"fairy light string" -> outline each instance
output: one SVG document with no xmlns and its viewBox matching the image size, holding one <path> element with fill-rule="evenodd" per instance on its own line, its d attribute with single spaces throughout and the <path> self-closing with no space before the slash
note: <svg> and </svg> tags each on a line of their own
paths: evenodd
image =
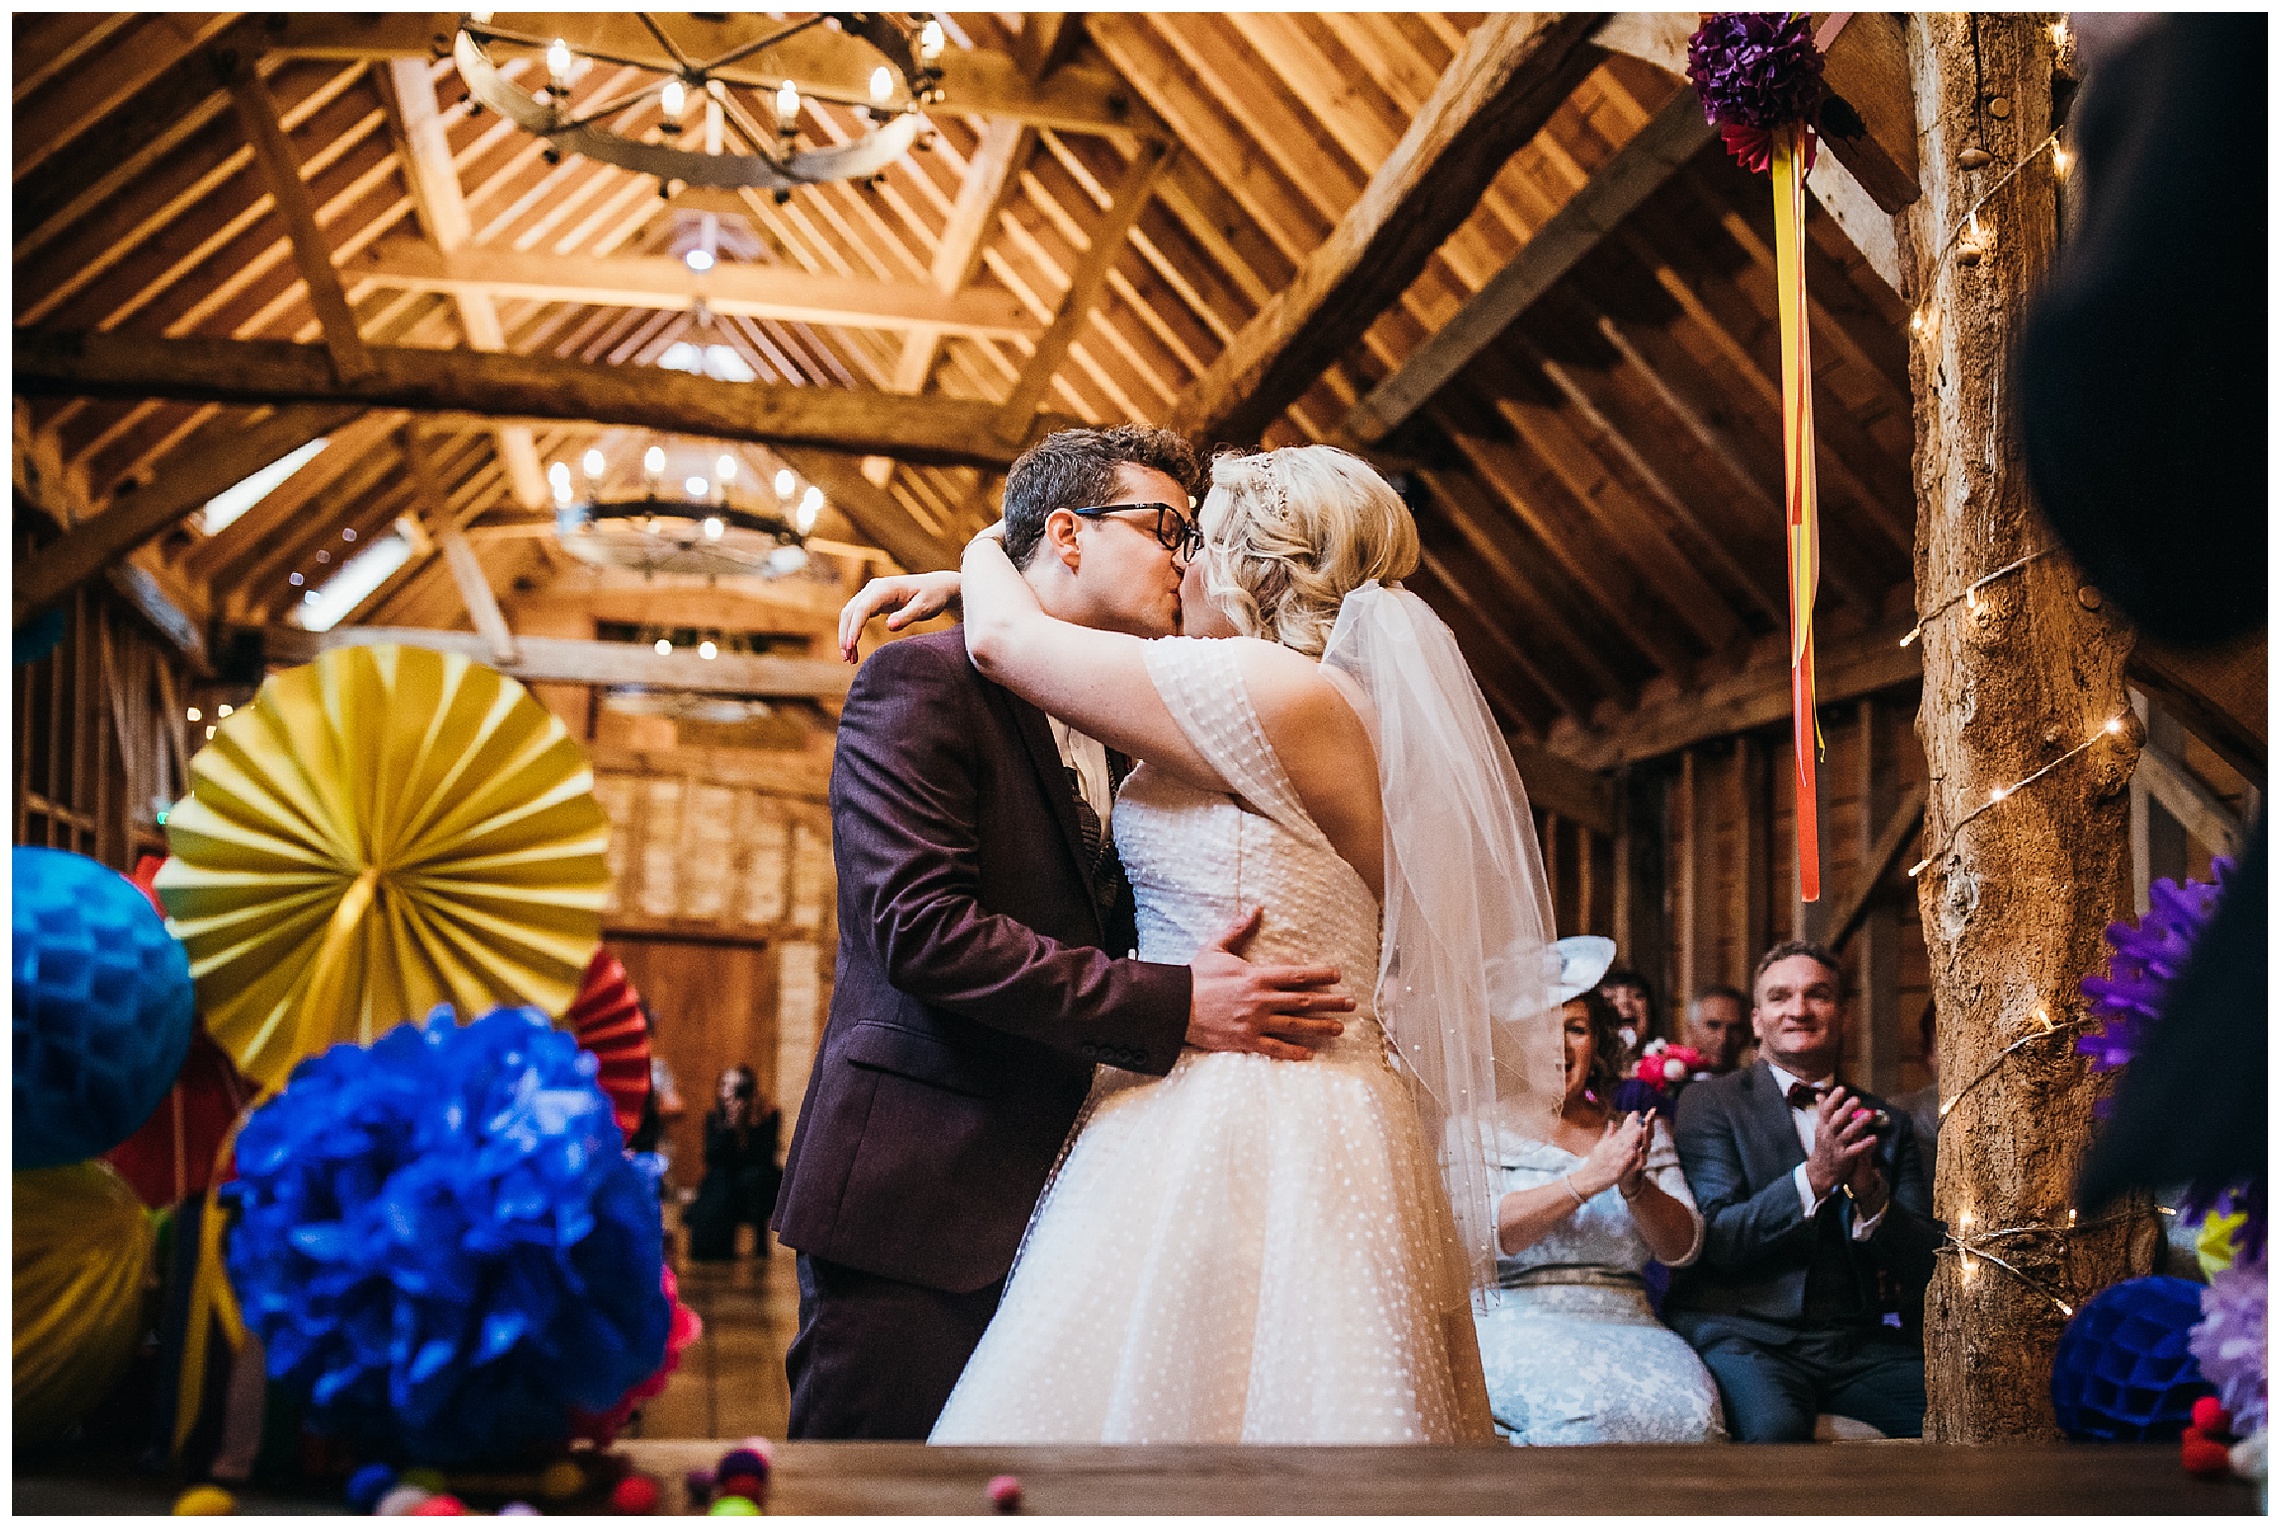
<svg viewBox="0 0 2280 1528">
<path fill-rule="evenodd" d="M 1945 855 L 1968 825 L 2106 738 L 2122 735 L 2124 720 L 2118 715 L 2109 719 L 2086 740 L 2010 785 L 1994 787 L 1989 793 L 1988 799 L 1957 820 L 1950 828 L 1938 846 L 1913 865 L 1908 872 L 1909 878 L 1916 878 L 1936 860 Z"/>
<path fill-rule="evenodd" d="M 1959 604 L 1966 604 L 1975 615 L 1979 609 L 1978 591 L 1997 580 L 2019 570 L 2050 554 L 2053 548 L 2045 547 L 2029 553 L 1981 577 L 1966 587 L 1962 593 L 1952 597 L 1919 618 L 1918 622 L 1897 644 L 1905 649 L 1920 638 L 1926 626 Z"/>
</svg>

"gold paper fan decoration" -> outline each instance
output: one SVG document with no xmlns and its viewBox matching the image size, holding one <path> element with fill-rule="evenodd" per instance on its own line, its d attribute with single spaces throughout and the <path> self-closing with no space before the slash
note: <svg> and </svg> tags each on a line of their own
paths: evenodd
<svg viewBox="0 0 2280 1528">
<path fill-rule="evenodd" d="M 250 705 L 227 718 L 191 765 L 192 791 L 168 816 L 169 858 L 156 885 L 185 947 L 208 1029 L 250 1079 L 272 1089 L 304 1058 L 340 1041 L 363 1042 L 448 1000 L 465 1020 L 497 1004 L 532 1004 L 558 1016 L 568 1007 L 599 938 L 609 824 L 592 794 L 591 767 L 560 721 L 512 680 L 460 656 L 389 644 L 338 649 L 268 680 Z"/>
</svg>

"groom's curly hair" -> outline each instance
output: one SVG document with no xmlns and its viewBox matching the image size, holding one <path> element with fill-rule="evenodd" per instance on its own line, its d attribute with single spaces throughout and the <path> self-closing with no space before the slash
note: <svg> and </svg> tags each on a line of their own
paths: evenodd
<svg viewBox="0 0 2280 1528">
<path fill-rule="evenodd" d="M 1204 478 L 1203 466 L 1189 440 L 1171 431 L 1136 424 L 1103 428 L 1080 428 L 1052 432 L 1017 459 L 1009 469 L 1003 493 L 1004 549 L 1017 568 L 1027 568 L 1041 543 L 1046 519 L 1057 509 L 1091 506 L 1105 502 L 1115 493 L 1118 469 L 1127 463 L 1160 472 L 1177 482 L 1191 500 L 1200 494 Z M 1191 513 L 1188 503 L 1173 506 L 1185 514 Z"/>
</svg>

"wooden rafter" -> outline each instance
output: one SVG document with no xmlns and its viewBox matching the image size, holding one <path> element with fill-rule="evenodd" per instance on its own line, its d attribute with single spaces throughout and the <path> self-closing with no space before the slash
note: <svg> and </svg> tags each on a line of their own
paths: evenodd
<svg viewBox="0 0 2280 1528">
<path fill-rule="evenodd" d="M 1116 185 L 1107 211 L 1089 232 L 1090 246 L 1074 272 L 1051 326 L 1038 341 L 1000 412 L 999 430 L 1006 434 L 1025 432 L 1081 332 L 1089 324 L 1112 269 L 1125 252 L 1130 231 L 1140 216 L 1173 150 L 1163 143 L 1151 141 L 1140 145 Z"/>
<path fill-rule="evenodd" d="M 120 39 L 98 29 L 93 35 L 101 42 L 46 84 L 50 87 L 28 95 L 18 88 L 12 136 L 13 178 L 18 184 L 166 74 L 187 53 L 216 38 L 236 20 L 235 13 L 180 13 L 149 16 Z"/>
<path fill-rule="evenodd" d="M 276 210 L 285 223 L 293 253 L 321 329 L 334 374 L 345 383 L 371 374 L 373 362 L 334 266 L 300 162 L 284 135 L 276 103 L 255 69 L 241 60 L 226 80 L 241 123 L 270 187 Z"/>
<path fill-rule="evenodd" d="M 1559 13 L 1493 14 L 1482 22 L 1353 208 L 1173 411 L 1172 425 L 1195 436 L 1256 437 L 1392 304 L 1475 206 L 1510 154 L 1535 134 L 1603 55 L 1586 41 L 1595 18 Z"/>
<path fill-rule="evenodd" d="M 959 548 L 944 543 L 916 523 L 906 508 L 863 475 L 855 459 L 826 451 L 780 451 L 776 453 L 800 476 L 821 489 L 866 540 L 871 541 L 907 571 L 916 572 L 956 567 Z"/>
<path fill-rule="evenodd" d="M 13 607 L 16 625 L 73 590 L 105 567 L 169 528 L 213 496 L 350 419 L 359 409 L 335 404 L 310 404 L 282 408 L 250 427 L 237 418 L 219 419 L 201 431 L 171 459 L 166 474 L 131 494 L 116 496 L 103 510 L 13 569 Z"/>
<path fill-rule="evenodd" d="M 796 269 L 722 262 L 701 275 L 676 258 L 643 256 L 565 257 L 490 248 L 431 249 L 416 240 L 378 239 L 345 267 L 349 279 L 478 298 L 682 310 L 702 301 L 714 314 L 748 316 L 797 323 L 983 335 L 995 338 L 1028 337 L 1036 330 L 1011 294 L 984 289 L 945 294 L 933 285 L 901 284 L 811 274 Z"/>
<path fill-rule="evenodd" d="M 351 419 L 327 435 L 324 447 L 230 524 L 195 545 L 182 560 L 189 577 L 223 586 L 239 581 L 231 573 L 260 555 L 281 533 L 321 501 L 336 502 L 342 484 L 368 454 L 383 444 L 408 416 L 392 411 L 376 411 Z"/>
<path fill-rule="evenodd" d="M 1714 135 L 1690 89 L 1679 93 L 1615 154 L 1445 325 L 1409 354 L 1399 370 L 1377 385 L 1344 420 L 1342 432 L 1360 445 L 1376 444 L 1403 422 L 1500 335 Z"/>
<path fill-rule="evenodd" d="M 854 671 L 835 661 L 726 653 L 707 661 L 694 652 L 656 653 L 647 646 L 604 641 L 527 636 L 516 639 L 517 658 L 498 663 L 489 639 L 480 634 L 418 627 L 341 626 L 320 634 L 283 626 L 261 627 L 265 661 L 274 664 L 305 663 L 325 651 L 351 646 L 396 644 L 464 654 L 525 682 L 593 684 L 790 699 L 837 699 L 845 696 Z"/>
<path fill-rule="evenodd" d="M 383 95 L 394 109 L 414 204 L 435 248 L 446 258 L 469 243 L 473 233 L 458 175 L 435 103 L 433 80 L 425 62 L 393 58 L 376 78 L 384 80 Z M 514 497 L 525 510 L 541 510 L 549 504 L 549 493 L 532 433 L 525 425 L 499 425 L 495 437 Z M 488 352 L 506 349 L 505 333 L 489 291 L 460 290 L 454 293 L 463 331 L 470 347 Z"/>
<path fill-rule="evenodd" d="M 321 348 L 267 341 L 155 340 L 102 333 L 16 332 L 14 385 L 31 396 L 164 397 L 242 404 L 326 403 L 627 425 L 705 438 L 828 448 L 966 465 L 1004 464 L 1018 455 L 1026 440 L 999 436 L 997 409 L 985 403 L 940 397 L 910 398 L 845 388 L 726 383 L 658 368 L 599 365 L 526 356 L 392 347 L 372 348 L 373 373 L 350 382 L 336 379 Z"/>
<path fill-rule="evenodd" d="M 507 624 L 477 554 L 461 530 L 449 526 L 435 538 L 476 631 L 488 645 L 490 660 L 494 665 L 514 665 L 519 660 L 518 645 Z"/>
</svg>

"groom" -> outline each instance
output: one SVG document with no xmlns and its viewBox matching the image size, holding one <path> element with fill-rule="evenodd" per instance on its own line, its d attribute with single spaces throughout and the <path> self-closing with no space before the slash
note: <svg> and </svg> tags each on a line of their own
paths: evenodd
<svg viewBox="0 0 2280 1528">
<path fill-rule="evenodd" d="M 773 1229 L 799 1253 L 800 1326 L 788 1353 L 791 1438 L 924 1439 L 991 1318 L 1029 1217 L 1088 1092 L 1095 1062 L 1162 1076 L 1185 1045 L 1285 1055 L 1341 1032 L 1332 1014 L 1352 1009 L 1331 968 L 1254 966 L 1234 954 L 1256 918 L 1232 926 L 1184 967 L 1120 958 L 1135 947 L 1134 905 L 1108 833 L 1113 790 L 1126 761 L 979 676 L 953 630 L 889 643 L 870 656 L 849 690 L 838 731 L 831 789 L 840 943 L 831 1011 L 789 1152 Z M 1165 431 L 1124 427 L 1056 432 L 1013 464 L 1004 489 L 1005 547 L 1050 615 L 1152 638 L 1178 630 L 1182 538 L 1201 471 L 1186 441 Z"/>
</svg>

